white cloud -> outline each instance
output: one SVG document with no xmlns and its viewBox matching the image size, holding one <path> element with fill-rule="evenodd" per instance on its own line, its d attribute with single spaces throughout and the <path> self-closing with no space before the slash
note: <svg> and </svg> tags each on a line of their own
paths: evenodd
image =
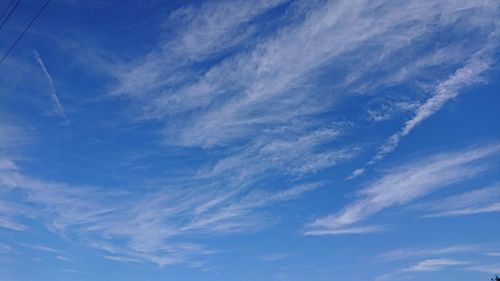
<svg viewBox="0 0 500 281">
<path fill-rule="evenodd" d="M 349 65 L 346 72 L 355 72 L 371 64 L 371 69 L 360 71 L 364 73 L 376 73 L 381 61 L 393 65 L 400 64 L 401 57 L 398 53 L 418 42 L 432 37 L 432 31 L 437 31 L 460 19 L 468 23 L 458 26 L 468 31 L 477 28 L 489 32 L 495 16 L 491 11 L 497 6 L 492 2 L 478 3 L 467 1 L 426 2 L 410 1 L 396 7 L 384 1 L 367 4 L 363 1 L 327 1 L 317 7 L 318 2 L 290 6 L 286 25 L 278 27 L 277 31 L 246 41 L 247 47 L 235 50 L 214 64 L 211 60 L 209 69 L 192 68 L 178 62 L 176 54 L 172 55 L 169 46 L 179 45 L 183 56 L 193 52 L 202 60 L 211 54 L 216 54 L 234 44 L 235 34 L 246 33 L 250 19 L 275 6 L 279 2 L 269 2 L 249 1 L 228 16 L 219 14 L 235 9 L 232 3 L 209 3 L 198 9 L 192 8 L 179 12 L 190 15 L 184 34 L 161 43 L 164 47 L 137 59 L 136 63 L 115 74 L 119 83 L 115 92 L 123 92 L 132 97 L 142 119 L 169 120 L 164 134 L 168 142 L 180 145 L 208 147 L 222 146 L 242 140 L 246 142 L 267 134 L 266 128 L 274 128 L 289 124 L 317 123 L 316 114 L 332 110 L 339 97 L 343 96 L 353 88 L 343 77 L 345 73 L 328 81 L 320 87 L 314 85 L 324 68 Z M 416 61 L 416 71 L 409 71 L 406 79 L 395 79 L 408 81 L 425 66 L 466 60 L 470 58 L 470 48 L 457 48 L 452 45 L 453 53 L 447 57 L 447 47 L 440 48 L 439 55 L 429 55 L 425 52 L 412 52 L 409 62 Z M 458 71 L 445 86 L 464 83 L 468 70 Z M 381 80 L 380 74 L 365 77 L 368 84 Z M 208 35 L 207 44 L 193 44 Z M 436 101 L 433 106 L 426 105 L 431 111 L 440 102 Z M 476 64 L 471 60 L 469 65 L 479 68 L 480 64 Z M 418 116 L 424 116 L 426 110 L 422 109 Z M 212 32 L 215 25 L 222 28 Z M 373 64 L 365 63 L 372 60 L 376 60 Z"/>
<path fill-rule="evenodd" d="M 14 221 L 10 218 L 2 217 L 0 217 L 0 227 L 13 230 L 19 231 L 23 231 L 27 229 L 27 227 L 26 226 L 21 224 Z"/>
<path fill-rule="evenodd" d="M 16 164 L 12 161 L 9 159 L 0 159 L 0 170 L 17 170 L 18 168 Z"/>
<path fill-rule="evenodd" d="M 465 266 L 471 264 L 471 262 L 458 260 L 454 259 L 440 258 L 434 259 L 427 259 L 414 263 L 414 264 L 391 273 L 387 273 L 379 276 L 374 280 L 399 280 L 405 275 L 412 273 L 426 273 L 440 271 L 447 268 L 452 267 L 457 267 L 461 269 Z"/>
<path fill-rule="evenodd" d="M 385 261 L 389 261 L 405 259 L 417 257 L 428 257 L 447 254 L 462 253 L 466 253 L 479 252 L 483 247 L 476 245 L 453 245 L 451 246 L 435 248 L 414 248 L 398 249 L 386 252 L 380 255 L 379 258 Z"/>
<path fill-rule="evenodd" d="M 107 258 L 118 261 L 148 261 L 161 266 L 177 263 L 190 263 L 199 256 L 213 254 L 213 250 L 192 242 L 184 237 L 205 234 L 217 235 L 255 231 L 268 226 L 276 221 L 266 208 L 284 202 L 300 198 L 306 193 L 321 187 L 321 183 L 301 184 L 297 181 L 289 188 L 270 187 L 257 185 L 266 172 L 258 167 L 296 174 L 303 170 L 311 171 L 334 165 L 339 161 L 350 157 L 349 151 L 319 150 L 318 146 L 337 137 L 342 131 L 335 126 L 315 130 L 307 136 L 301 136 L 284 141 L 273 141 L 241 153 L 237 158 L 235 153 L 230 160 L 216 162 L 212 168 L 208 166 L 193 178 L 176 178 L 175 184 L 140 194 L 130 192 L 110 193 L 101 189 L 39 180 L 24 174 L 13 160 L 5 158 L 0 171 L 0 184 L 3 195 L 0 210 L 0 226 L 17 230 L 26 230 L 25 226 L 17 222 L 23 219 L 35 219 L 40 221 L 50 230 L 68 239 L 80 239 L 92 246 L 107 252 Z M 10 195 L 15 193 L 24 195 L 15 200 Z M 228 175 L 240 175 L 240 180 Z M 49 248 L 35 247 L 40 250 Z"/>
<path fill-rule="evenodd" d="M 365 170 L 365 168 L 360 168 L 355 170 L 345 179 L 352 179 L 357 177 L 363 174 L 364 174 Z"/>
<path fill-rule="evenodd" d="M 66 273 L 80 274 L 84 274 L 87 272 L 71 269 L 62 269 L 61 272 Z"/>
<path fill-rule="evenodd" d="M 346 130 L 332 124 L 330 117 L 318 114 L 332 111 L 338 99 L 358 90 L 351 75 L 360 69 L 360 77 L 378 71 L 378 63 L 399 61 L 398 51 L 405 51 L 408 46 L 431 36 L 433 25 L 436 31 L 462 19 L 467 24 L 456 28 L 489 30 L 486 26 L 496 19 L 493 2 L 450 1 L 435 3 L 431 1 L 409 1 L 397 7 L 386 1 L 371 2 L 356 1 L 317 1 L 290 5 L 276 29 L 270 32 L 260 32 L 256 19 L 285 1 L 230 1 L 210 2 L 182 9 L 171 15 L 169 21 L 177 33 L 158 44 L 158 48 L 131 61 L 111 66 L 116 83 L 111 92 L 131 98 L 134 117 L 141 120 L 159 120 L 165 124 L 164 136 L 168 144 L 206 148 L 203 152 L 218 152 L 194 177 L 170 179 L 177 184 L 143 194 L 110 194 L 100 189 L 38 180 L 23 174 L 12 162 L 1 162 L 0 181 L 7 193 L 14 190 L 24 195 L 22 204 L 31 212 L 26 217 L 39 219 L 51 230 L 74 239 L 81 239 L 106 252 L 107 259 L 130 262 L 149 261 L 162 266 L 182 262 L 215 251 L 189 241 L 188 236 L 254 231 L 272 223 L 266 207 L 298 198 L 320 187 L 321 183 L 302 184 L 297 180 L 357 156 L 358 145 L 339 147 L 335 142 Z M 351 225 L 388 207 L 407 203 L 440 187 L 477 174 L 482 168 L 470 164 L 489 153 L 485 147 L 462 154 L 447 154 L 394 172 L 368 187 L 357 201 L 340 214 L 316 221 L 309 231 L 309 235 L 361 233 L 380 231 L 380 227 Z M 422 54 L 410 53 L 411 60 L 418 62 L 401 77 L 394 77 L 394 73 L 376 75 L 365 81 L 369 84 L 379 80 L 391 83 L 411 80 L 417 72 L 425 66 L 469 59 L 470 67 L 475 66 L 469 52 L 459 50 L 451 56 L 418 60 Z M 51 87 L 51 97 L 59 115 L 66 116 L 57 96 L 52 79 L 38 53 L 37 60 Z M 269 175 L 282 176 L 295 182 L 291 187 L 266 186 L 262 184 Z M 465 78 L 475 76 L 464 69 L 456 72 L 446 86 L 463 85 Z M 328 77 L 323 84 L 315 80 L 326 73 L 322 70 L 333 67 L 341 73 L 340 78 Z M 433 101 L 437 106 L 428 106 L 419 113 L 422 117 L 439 106 L 439 101 Z M 17 223 L 16 217 L 26 215 L 6 213 L 6 222 Z M 449 48 L 441 48 L 443 55 Z M 419 183 L 419 177 L 427 178 Z"/>
<path fill-rule="evenodd" d="M 345 133 L 328 124 L 334 123 L 326 112 L 332 112 L 340 98 L 358 90 L 352 74 L 359 74 L 368 85 L 383 80 L 392 85 L 413 80 L 415 74 L 426 67 L 468 60 L 481 43 L 469 48 L 443 46 L 435 56 L 427 52 L 409 52 L 406 75 L 394 78 L 395 73 L 401 73 L 400 69 L 382 73 L 377 72 L 380 64 L 401 65 L 400 53 L 430 39 L 435 33 L 460 20 L 467 23 L 456 28 L 465 31 L 480 29 L 486 34 L 491 32 L 491 23 L 496 17 L 491 11 L 493 3 L 473 3 L 469 1 L 428 2 L 412 1 L 396 6 L 386 1 L 367 3 L 363 1 L 331 1 L 291 4 L 282 15 L 281 25 L 272 26 L 272 32 L 261 32 L 254 19 L 280 5 L 281 1 L 246 1 L 228 2 L 224 1 L 181 9 L 168 18 L 173 30 L 180 30 L 179 34 L 164 38 L 156 49 L 129 62 L 117 65 L 112 74 L 117 81 L 111 93 L 115 95 L 125 95 L 131 99 L 133 117 L 140 120 L 154 120 L 166 124 L 162 135 L 169 145 L 202 147 L 211 163 L 203 163 L 194 180 L 198 184 L 205 185 L 210 181 L 211 189 L 196 209 L 202 216 L 182 229 L 209 228 L 213 225 L 218 232 L 243 226 L 232 221 L 240 215 L 246 215 L 248 225 L 255 225 L 255 218 L 231 203 L 237 202 L 270 175 L 296 179 L 322 171 L 355 157 L 359 151 L 359 145 L 340 147 L 333 142 Z M 373 227 L 349 228 L 349 233 L 375 231 Z M 337 229 L 316 229 L 314 233 L 343 232 Z M 334 72 L 340 73 L 317 83 L 322 75 Z M 397 104 L 401 109 L 414 103 L 410 99 L 407 104 Z M 457 69 L 454 65 L 442 72 L 449 73 Z M 358 170 L 352 177 L 361 174 L 363 170 Z"/>
<path fill-rule="evenodd" d="M 370 119 L 377 122 L 385 121 L 391 119 L 396 115 L 403 112 L 414 111 L 421 104 L 417 101 L 390 101 L 382 104 L 377 107 L 372 109 L 368 109 L 368 114 Z"/>
<path fill-rule="evenodd" d="M 4 187 L 0 185 L 0 228 L 3 228 L 18 231 L 24 231 L 28 229 L 28 227 L 22 223 L 17 221 L 20 215 L 26 215 L 26 210 L 20 205 L 12 201 L 6 196 L 7 192 Z M 4 171 L 15 171 L 15 169 L 11 169 L 10 163 L 6 168 L 7 169 L 0 168 L 0 175 Z M 15 164 L 11 163 L 16 167 Z"/>
<path fill-rule="evenodd" d="M 441 270 L 444 268 L 452 266 L 465 265 L 470 263 L 468 262 L 450 259 L 428 259 L 419 262 L 405 269 L 402 270 L 405 272 L 432 272 Z"/>
<path fill-rule="evenodd" d="M 352 225 L 362 221 L 368 217 L 393 206 L 405 205 L 434 191 L 445 186 L 465 180 L 477 175 L 489 167 L 483 161 L 500 152 L 500 145 L 493 144 L 486 146 L 449 153 L 434 155 L 413 163 L 407 164 L 388 172 L 380 179 L 370 184 L 359 192 L 359 198 L 348 206 L 342 211 L 317 220 L 310 224 L 308 234 L 315 234 L 342 233 L 342 229 L 351 229 Z"/>
<path fill-rule="evenodd" d="M 269 262 L 273 262 L 284 259 L 290 256 L 290 254 L 278 253 L 275 253 L 271 254 L 265 255 L 260 258 L 262 261 Z"/>
<path fill-rule="evenodd" d="M 55 257 L 57 258 L 56 259 L 64 261 L 69 262 L 72 260 L 64 256 L 59 255 Z"/>
<path fill-rule="evenodd" d="M 286 1 L 280 0 L 262 1 L 264 0 L 252 0 L 250 1 L 225 1 L 209 3 L 205 3 L 199 7 L 192 6 L 178 10 L 170 18 L 174 20 L 177 19 L 184 23 L 178 31 L 179 36 L 173 42 L 169 42 L 170 48 L 175 52 L 178 57 L 189 60 L 198 60 L 203 57 L 213 55 L 233 46 L 248 37 L 248 33 L 253 29 L 245 30 L 245 25 L 254 18 Z"/>
<path fill-rule="evenodd" d="M 185 7 L 174 12 L 165 25 L 177 27 L 174 38 L 162 43 L 158 49 L 130 63 L 115 68 L 115 73 L 118 83 L 113 92 L 117 94 L 125 94 L 135 96 L 149 96 L 153 90 L 165 91 L 162 87 L 168 87 L 187 79 L 186 73 L 192 74 L 187 68 L 190 64 L 199 62 L 223 51 L 239 43 L 253 32 L 249 23 L 252 19 L 284 2 L 280 0 L 264 1 L 259 0 L 243 1 L 222 1 L 205 3 L 201 5 Z"/>
<path fill-rule="evenodd" d="M 0 244 L 0 254 L 10 253 L 12 250 L 10 246 L 2 244 Z"/>
<path fill-rule="evenodd" d="M 362 234 L 378 232 L 385 230 L 381 227 L 377 226 L 362 226 L 360 227 L 347 227 L 339 228 L 313 227 L 312 229 L 305 231 L 305 235 L 313 236 L 328 235 L 334 235 L 357 234 Z"/>
<path fill-rule="evenodd" d="M 451 196 L 438 201 L 427 204 L 427 210 L 431 212 L 425 217 L 435 217 L 458 216 L 478 214 L 483 213 L 500 212 L 500 186 L 494 185 L 496 186 L 479 189 L 464 193 Z"/>
<path fill-rule="evenodd" d="M 369 164 L 374 164 L 383 158 L 397 147 L 401 139 L 408 134 L 423 121 L 428 118 L 440 109 L 448 101 L 458 96 L 461 90 L 465 87 L 473 85 L 481 81 L 481 75 L 488 70 L 491 63 L 491 58 L 484 54 L 486 50 L 482 50 L 470 58 L 463 67 L 459 69 L 445 81 L 439 84 L 435 89 L 435 93 L 420 106 L 416 109 L 414 117 L 407 121 L 401 130 L 392 135 L 388 140 L 388 142 L 384 145 L 381 148 L 373 159 Z"/>
<path fill-rule="evenodd" d="M 0 183 L 4 193 L 20 192 L 24 195 L 18 205 L 27 208 L 27 212 L 8 217 L 13 224 L 4 223 L 0 226 L 13 228 L 17 217 L 41 220 L 51 230 L 69 239 L 81 239 L 89 245 L 107 252 L 110 259 L 125 261 L 148 261 L 161 266 L 178 263 L 189 263 L 200 256 L 215 253 L 203 246 L 189 241 L 188 236 L 203 234 L 222 234 L 254 231 L 273 223 L 269 216 L 262 210 L 269 206 L 299 198 L 304 194 L 320 187 L 320 184 L 307 184 L 294 186 L 274 192 L 256 189 L 249 191 L 242 191 L 227 197 L 225 192 L 221 193 L 210 185 L 175 187 L 170 187 L 140 195 L 126 193 L 112 194 L 99 189 L 75 186 L 59 183 L 48 183 L 25 176 L 19 170 L 1 170 L 0 175 Z M 58 250 L 36 245 L 23 245 L 32 249 L 59 253 Z"/>
<path fill-rule="evenodd" d="M 52 77 L 49 73 L 45 65 L 38 52 L 39 51 L 34 51 L 35 58 L 41 69 L 49 84 L 50 89 L 48 94 L 51 99 L 53 104 L 55 108 L 54 111 L 57 115 L 61 117 L 67 122 L 68 122 L 68 120 L 64 109 L 56 92 L 54 82 Z"/>
<path fill-rule="evenodd" d="M 493 274 L 499 274 L 500 270 L 500 264 L 481 264 L 477 265 L 474 265 L 466 267 L 466 269 L 471 271 L 475 271 Z"/>
<path fill-rule="evenodd" d="M 353 158 L 358 154 L 359 147 L 349 147 L 339 148 L 335 146 L 331 148 L 325 148 L 325 146 L 330 145 L 342 135 L 346 129 L 341 125 L 333 125 L 313 130 L 297 128 L 283 128 L 272 133 L 272 136 L 255 140 L 253 143 L 243 148 L 242 150 L 234 152 L 228 156 L 217 161 L 216 164 L 203 169 L 198 172 L 198 177 L 211 177 L 229 173 L 240 176 L 241 180 L 253 180 L 273 171 L 278 171 L 282 173 L 298 177 L 302 175 L 310 174 L 336 165 L 342 162 L 347 161 Z M 275 136 L 284 133 L 288 136 L 280 138 Z"/>
<path fill-rule="evenodd" d="M 25 131 L 21 127 L 9 124 L 3 120 L 0 120 L 0 152 L 4 155 L 7 151 L 7 149 L 11 149 L 20 145 L 27 142 L 27 135 Z M 4 168 L 7 164 L 8 166 L 9 159 L 2 157 Z"/>
<path fill-rule="evenodd" d="M 59 254 L 63 252 L 60 250 L 45 246 L 41 245 L 34 245 L 22 243 L 18 244 L 26 248 L 28 248 L 34 250 L 46 252 Z"/>
</svg>

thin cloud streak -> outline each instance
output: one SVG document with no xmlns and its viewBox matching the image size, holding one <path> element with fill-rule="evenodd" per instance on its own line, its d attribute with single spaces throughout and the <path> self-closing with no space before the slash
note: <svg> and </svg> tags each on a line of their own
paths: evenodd
<svg viewBox="0 0 500 281">
<path fill-rule="evenodd" d="M 490 274 L 498 274 L 499 271 L 500 273 L 500 264 L 478 264 L 480 265 L 475 265 L 466 267 L 466 270 L 473 271 L 482 272 Z"/>
<path fill-rule="evenodd" d="M 470 56 L 462 67 L 457 70 L 444 81 L 435 86 L 431 97 L 417 107 L 412 118 L 406 122 L 402 128 L 388 138 L 386 143 L 381 146 L 374 157 L 370 161 L 366 163 L 365 167 L 354 170 L 347 179 L 353 179 L 363 174 L 368 166 L 376 164 L 397 148 L 401 140 L 406 136 L 424 121 L 439 111 L 446 103 L 455 98 L 466 88 L 477 84 L 484 81 L 483 76 L 490 68 L 493 61 L 492 57 L 497 44 L 493 42 L 499 38 L 495 30 L 490 34 L 486 45 L 480 50 Z M 377 121 L 384 120 L 387 113 L 380 114 L 376 112 L 373 118 Z"/>
<path fill-rule="evenodd" d="M 34 52 L 35 58 L 41 69 L 49 84 L 50 90 L 48 94 L 52 101 L 55 107 L 55 110 L 54 110 L 57 115 L 61 117 L 67 122 L 69 121 L 67 118 L 65 111 L 62 105 L 58 96 L 57 95 L 52 76 L 50 75 L 46 67 L 37 50 L 34 50 Z"/>
<path fill-rule="evenodd" d="M 409 267 L 402 270 L 402 272 L 429 272 L 438 271 L 451 266 L 462 266 L 468 264 L 469 264 L 469 262 L 451 259 L 447 259 L 441 258 L 443 259 L 429 259 L 421 261 Z"/>
<path fill-rule="evenodd" d="M 0 120 L 0 151 L 1 155 L 0 164 L 0 168 L 9 166 L 12 168 L 13 163 L 8 159 L 4 158 L 4 155 L 8 152 L 14 150 L 12 149 L 21 145 L 29 142 L 29 136 L 23 128 L 15 125 L 9 124 L 2 120 Z"/>
<path fill-rule="evenodd" d="M 478 245 L 451 245 L 453 246 L 434 248 L 411 248 L 397 249 L 386 252 L 381 254 L 378 258 L 384 261 L 391 261 L 400 260 L 418 257 L 429 257 L 448 254 L 465 253 L 471 253 L 478 252 L 482 251 L 485 247 Z"/>
<path fill-rule="evenodd" d="M 427 210 L 431 213 L 424 216 L 425 217 L 447 217 L 471 215 L 489 213 L 500 212 L 500 185 L 479 189 L 464 193 L 455 195 L 442 199 L 437 202 L 432 202 Z"/>
<path fill-rule="evenodd" d="M 310 224 L 306 233 L 310 235 L 334 234 L 341 233 L 343 229 L 349 229 L 368 217 L 391 207 L 405 205 L 443 187 L 469 179 L 490 168 L 484 162 L 500 152 L 500 144 L 492 144 L 479 148 L 474 148 L 456 152 L 433 155 L 417 162 L 407 164 L 398 169 L 390 171 L 380 179 L 364 188 L 359 193 L 359 198 L 348 206 L 342 211 L 317 220 Z"/>
<path fill-rule="evenodd" d="M 407 121 L 402 129 L 390 137 L 388 143 L 383 146 L 372 160 L 367 164 L 371 165 L 379 161 L 395 149 L 398 145 L 401 139 L 407 135 L 422 122 L 441 109 L 446 102 L 458 96 L 461 90 L 465 87 L 478 83 L 483 73 L 488 70 L 491 63 L 491 59 L 483 55 L 484 51 L 481 51 L 470 59 L 464 66 L 458 70 L 445 81 L 441 83 L 436 87 L 435 94 L 419 107 L 417 109 L 413 118 Z"/>
<path fill-rule="evenodd" d="M 423 273 L 435 272 L 443 270 L 452 267 L 463 268 L 464 266 L 472 264 L 471 262 L 467 261 L 460 260 L 447 258 L 437 258 L 433 259 L 428 259 L 422 260 L 411 265 L 391 273 L 387 273 L 379 276 L 374 279 L 378 281 L 387 280 L 400 280 L 403 275 L 419 273 Z"/>
</svg>

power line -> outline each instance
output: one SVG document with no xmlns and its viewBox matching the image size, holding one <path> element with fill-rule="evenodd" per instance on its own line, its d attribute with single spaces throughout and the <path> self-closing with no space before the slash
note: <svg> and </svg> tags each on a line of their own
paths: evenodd
<svg viewBox="0 0 500 281">
<path fill-rule="evenodd" d="M 26 27 L 21 34 L 17 37 L 15 41 L 0 60 L 0 64 L 2 63 L 14 48 L 24 35 L 29 29 L 32 25 L 37 19 L 45 8 L 49 4 L 50 0 L 47 0 L 44 4 L 38 11 L 37 13 L 31 21 Z"/>
<path fill-rule="evenodd" d="M 2 12 L 2 14 L 1 14 L 0 18 L 1 20 L 10 8 L 11 6 L 14 2 L 14 0 L 10 0 L 8 4 Z"/>
<path fill-rule="evenodd" d="M 1 29 L 13 13 L 14 12 L 21 1 L 22 0 L 18 0 L 13 8 L 8 14 L 5 19 L 4 19 L 0 25 L 0 29 Z M 7 10 L 5 10 L 4 13 L 2 13 L 2 17 L 3 15 Z M 11 5 L 9 4 L 10 5 L 6 8 L 9 9 L 7 8 Z"/>
</svg>

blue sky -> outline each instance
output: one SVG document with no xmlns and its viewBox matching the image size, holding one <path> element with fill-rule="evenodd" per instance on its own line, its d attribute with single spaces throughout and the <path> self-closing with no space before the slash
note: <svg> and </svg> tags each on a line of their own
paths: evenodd
<svg viewBox="0 0 500 281">
<path fill-rule="evenodd" d="M 497 228 L 500 217 L 500 79 L 500 9 L 498 1 L 357 1 L 129 1 L 91 1 L 53 0 L 16 48 L 0 66 L 0 281 L 62 280 L 290 280 L 487 280 L 500 272 L 500 241 Z M 44 1 L 22 1 L 0 32 L 0 49 L 4 52 Z"/>
</svg>

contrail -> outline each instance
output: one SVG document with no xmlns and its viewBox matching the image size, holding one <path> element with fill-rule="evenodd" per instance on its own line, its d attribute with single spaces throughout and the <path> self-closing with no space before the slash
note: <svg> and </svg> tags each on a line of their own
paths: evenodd
<svg viewBox="0 0 500 281">
<path fill-rule="evenodd" d="M 465 65 L 460 68 L 446 80 L 436 86 L 434 95 L 425 101 L 415 112 L 414 117 L 407 121 L 401 129 L 389 137 L 387 143 L 383 145 L 372 159 L 366 163 L 365 167 L 356 170 L 346 179 L 352 179 L 364 173 L 366 166 L 374 165 L 381 160 L 387 155 L 396 149 L 402 138 L 409 134 L 412 130 L 425 120 L 440 110 L 446 102 L 458 96 L 462 88 L 481 82 L 481 75 L 489 69 L 491 65 L 491 46 L 489 43 L 486 47 L 477 52 L 467 61 Z M 491 37 L 497 38 L 495 35 Z"/>
<path fill-rule="evenodd" d="M 39 65 L 47 79 L 49 83 L 50 87 L 49 97 L 51 98 L 55 106 L 55 113 L 66 120 L 68 123 L 67 115 L 66 117 L 65 111 L 56 93 L 56 92 L 53 80 L 51 76 L 48 72 L 43 61 L 40 56 L 37 50 L 34 50 L 35 57 Z"/>
</svg>

